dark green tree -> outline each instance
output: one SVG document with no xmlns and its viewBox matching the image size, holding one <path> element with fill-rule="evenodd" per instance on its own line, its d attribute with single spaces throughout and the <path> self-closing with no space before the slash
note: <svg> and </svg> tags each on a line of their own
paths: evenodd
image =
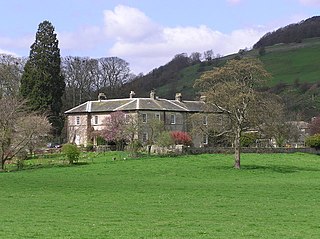
<svg viewBox="0 0 320 239">
<path fill-rule="evenodd" d="M 59 136 L 63 127 L 63 117 L 61 113 L 62 105 L 62 101 L 61 99 L 65 89 L 65 83 L 62 75 L 60 66 L 61 62 L 60 54 L 60 50 L 58 46 L 58 41 L 52 24 L 48 21 L 43 21 L 39 26 L 36 36 L 35 42 L 31 46 L 29 58 L 24 68 L 24 74 L 22 75 L 20 91 L 21 96 L 26 99 L 29 105 L 30 109 L 36 111 L 47 114 L 49 122 L 52 124 L 52 134 L 55 138 Z"/>
</svg>

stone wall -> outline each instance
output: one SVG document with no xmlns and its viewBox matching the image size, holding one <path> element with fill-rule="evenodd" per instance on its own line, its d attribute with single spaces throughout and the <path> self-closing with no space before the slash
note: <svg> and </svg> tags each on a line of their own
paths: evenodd
<svg viewBox="0 0 320 239">
<path fill-rule="evenodd" d="M 320 151 L 313 148 L 242 148 L 241 151 L 243 153 L 295 153 L 299 152 L 303 153 L 320 154 Z M 218 153 L 225 154 L 233 154 L 235 149 L 231 148 L 226 148 L 218 147 L 214 148 L 208 147 L 199 148 L 189 147 L 184 147 L 183 149 L 183 153 L 188 154 L 202 154 L 206 153 L 213 154 L 220 154 Z"/>
</svg>

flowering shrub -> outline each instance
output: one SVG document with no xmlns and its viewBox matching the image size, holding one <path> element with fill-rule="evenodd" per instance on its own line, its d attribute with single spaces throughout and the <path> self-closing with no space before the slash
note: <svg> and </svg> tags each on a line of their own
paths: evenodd
<svg viewBox="0 0 320 239">
<path fill-rule="evenodd" d="M 186 132 L 178 131 L 172 131 L 171 134 L 172 139 L 174 140 L 175 144 L 180 144 L 187 145 L 187 146 L 192 144 L 192 139 L 190 135 Z"/>
</svg>

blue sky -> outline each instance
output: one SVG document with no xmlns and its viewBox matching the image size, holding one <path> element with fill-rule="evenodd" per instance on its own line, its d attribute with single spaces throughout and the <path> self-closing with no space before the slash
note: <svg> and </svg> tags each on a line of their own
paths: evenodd
<svg viewBox="0 0 320 239">
<path fill-rule="evenodd" d="M 145 73 L 168 62 L 177 54 L 182 53 L 202 52 L 212 49 L 215 54 L 225 55 L 236 52 L 240 49 L 252 47 L 265 33 L 290 24 L 295 23 L 313 16 L 319 15 L 320 5 L 320 0 L 270 0 L 266 1 L 250 0 L 129 0 L 58 0 L 54 1 L 38 0 L 0 0 L 1 17 L 0 26 L 0 53 L 12 54 L 19 56 L 28 56 L 30 47 L 33 42 L 39 23 L 48 19 L 54 26 L 58 36 L 62 56 L 85 56 L 95 58 L 113 56 L 117 56 L 129 62 L 131 70 L 137 74 L 141 72 Z"/>
</svg>

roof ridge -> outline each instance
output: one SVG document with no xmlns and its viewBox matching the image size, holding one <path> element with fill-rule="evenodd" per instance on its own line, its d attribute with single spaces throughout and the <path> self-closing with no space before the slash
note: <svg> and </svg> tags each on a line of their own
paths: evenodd
<svg viewBox="0 0 320 239">
<path fill-rule="evenodd" d="M 182 106 L 175 103 L 174 100 L 165 100 L 168 101 L 176 106 L 177 106 L 187 111 L 191 111 L 187 108 Z"/>
<path fill-rule="evenodd" d="M 123 105 L 120 106 L 114 109 L 116 111 L 123 107 L 124 107 L 129 104 L 135 101 L 136 99 L 137 98 L 132 98 L 131 101 L 128 102 Z"/>
</svg>

